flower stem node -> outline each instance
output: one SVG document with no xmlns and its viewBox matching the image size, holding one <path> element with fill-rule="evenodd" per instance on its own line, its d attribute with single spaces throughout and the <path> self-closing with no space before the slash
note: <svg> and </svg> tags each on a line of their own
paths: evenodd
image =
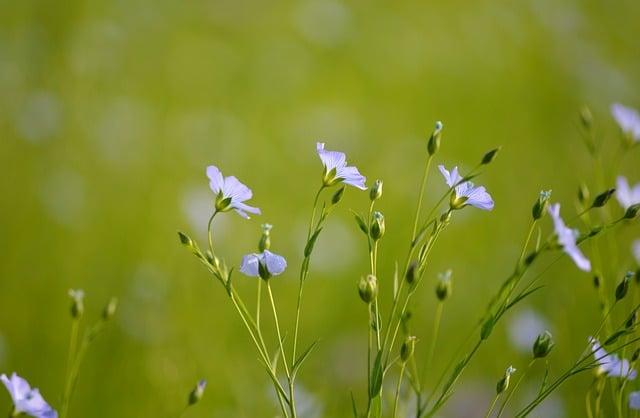
<svg viewBox="0 0 640 418">
<path fill-rule="evenodd" d="M 207 380 L 201 379 L 197 384 L 195 387 L 191 392 L 189 396 L 188 403 L 190 406 L 195 404 L 199 402 L 202 398 L 207 384 Z"/>
<path fill-rule="evenodd" d="M 506 370 L 504 375 L 502 379 L 499 380 L 496 386 L 496 390 L 497 394 L 500 394 L 507 390 L 509 386 L 511 376 L 516 372 L 516 370 L 513 366 L 509 366 Z"/>
<path fill-rule="evenodd" d="M 370 235 L 373 240 L 376 241 L 380 240 L 384 235 L 385 231 L 385 222 L 384 215 L 378 211 L 373 212 L 373 219 L 370 228 Z"/>
<path fill-rule="evenodd" d="M 540 220 L 544 215 L 548 206 L 549 201 L 551 196 L 551 190 L 546 191 L 541 191 L 538 198 L 535 202 L 532 209 L 532 215 L 534 220 Z"/>
<path fill-rule="evenodd" d="M 262 225 L 261 226 L 262 230 L 262 234 L 259 242 L 258 245 L 259 252 L 264 252 L 265 250 L 269 250 L 271 246 L 270 233 L 272 229 L 272 225 L 267 223 L 266 223 Z"/>
<path fill-rule="evenodd" d="M 116 312 L 118 304 L 118 299 L 116 298 L 111 298 L 107 304 L 104 308 L 102 312 L 102 320 L 107 321 L 113 318 Z"/>
<path fill-rule="evenodd" d="M 630 279 L 633 277 L 634 273 L 629 271 L 625 275 L 622 280 L 617 286 L 615 292 L 616 301 L 622 300 L 627 294 L 628 292 Z"/>
<path fill-rule="evenodd" d="M 379 179 L 378 179 L 370 189 L 370 199 L 371 201 L 375 201 L 381 198 L 382 197 L 383 189 L 383 181 Z"/>
<path fill-rule="evenodd" d="M 593 202 L 591 207 L 593 208 L 597 208 L 605 206 L 614 194 L 616 190 L 614 187 L 603 192 L 596 196 Z"/>
<path fill-rule="evenodd" d="M 452 272 L 451 270 L 447 270 L 447 271 L 438 275 L 438 282 L 436 286 L 436 296 L 438 300 L 442 302 L 446 300 L 451 294 L 452 290 L 452 282 L 451 278 Z"/>
<path fill-rule="evenodd" d="M 552 337 L 551 333 L 548 331 L 546 331 L 542 334 L 538 335 L 534 343 L 533 348 L 533 357 L 536 359 L 541 358 L 545 358 L 551 351 L 555 344 Z"/>
<path fill-rule="evenodd" d="M 403 343 L 400 349 L 400 356 L 403 363 L 406 363 L 413 355 L 415 350 L 415 346 L 417 339 L 415 336 L 408 336 Z"/>
<path fill-rule="evenodd" d="M 429 139 L 427 148 L 429 155 L 433 155 L 439 150 L 443 125 L 440 121 L 437 121 L 434 130 L 431 135 Z"/>
<path fill-rule="evenodd" d="M 358 284 L 358 290 L 360 297 L 362 301 L 368 304 L 372 303 L 376 299 L 378 292 L 377 278 L 371 274 L 361 278 Z"/>
<path fill-rule="evenodd" d="M 71 310 L 71 316 L 75 319 L 80 319 L 84 312 L 84 291 L 80 289 L 76 290 L 70 288 L 68 294 L 72 300 Z"/>
<path fill-rule="evenodd" d="M 501 149 L 501 147 L 497 147 L 497 148 L 491 150 L 484 154 L 484 155 L 481 161 L 481 165 L 487 165 L 491 163 L 496 157 L 498 153 Z"/>
</svg>

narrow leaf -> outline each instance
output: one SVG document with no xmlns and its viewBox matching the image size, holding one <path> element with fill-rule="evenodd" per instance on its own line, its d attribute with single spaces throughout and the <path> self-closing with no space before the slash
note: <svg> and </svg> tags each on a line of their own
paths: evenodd
<svg viewBox="0 0 640 418">
<path fill-rule="evenodd" d="M 302 364 L 310 354 L 316 346 L 320 340 L 316 340 L 301 354 L 295 362 L 292 368 L 292 376 L 295 377 L 298 371 Z"/>
<path fill-rule="evenodd" d="M 322 230 L 322 228 L 318 228 L 313 234 L 308 241 L 306 245 L 304 250 L 304 254 L 305 258 L 308 258 L 311 254 L 315 245 L 317 239 L 319 235 Z"/>
</svg>

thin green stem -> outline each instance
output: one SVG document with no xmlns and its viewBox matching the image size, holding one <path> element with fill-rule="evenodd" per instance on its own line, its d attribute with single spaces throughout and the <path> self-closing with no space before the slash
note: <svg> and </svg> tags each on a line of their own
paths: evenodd
<svg viewBox="0 0 640 418">
<path fill-rule="evenodd" d="M 400 371 L 400 375 L 399 375 L 395 393 L 392 418 L 396 418 L 397 414 L 397 410 L 399 401 L 401 386 L 406 366 L 406 362 L 402 362 L 402 365 Z"/>
<path fill-rule="evenodd" d="M 68 351 L 66 375 L 64 389 L 62 400 L 62 404 L 60 418 L 66 418 L 68 411 L 69 401 L 71 394 L 71 374 L 75 357 L 77 353 L 77 347 L 79 331 L 80 318 L 72 318 L 69 347 Z"/>
<path fill-rule="evenodd" d="M 260 330 L 260 326 L 261 306 L 261 298 L 262 280 L 258 280 L 257 288 L 256 307 L 256 325 L 258 330 Z"/>
<path fill-rule="evenodd" d="M 502 403 L 498 413 L 497 418 L 501 417 L 507 405 L 515 393 L 529 370 L 537 360 L 535 357 L 528 365 L 525 370 L 521 374 L 521 375 L 512 389 L 507 395 L 503 403 Z"/>
<path fill-rule="evenodd" d="M 438 300 L 435 314 L 434 319 L 434 323 L 431 341 L 427 359 L 423 367 L 423 371 L 422 375 L 424 376 L 429 369 L 432 363 L 435 352 L 437 337 L 438 339 L 440 325 L 443 311 L 444 304 L 442 300 Z"/>
<path fill-rule="evenodd" d="M 412 242 L 415 239 L 419 222 L 422 205 L 424 197 L 424 192 L 426 185 L 428 177 L 429 170 L 433 156 L 429 153 L 424 169 L 417 205 L 414 218 L 414 223 L 411 238 Z"/>
<path fill-rule="evenodd" d="M 491 403 L 484 416 L 485 418 L 489 418 L 491 415 L 500 396 L 500 394 L 496 394 L 496 395 Z"/>
</svg>

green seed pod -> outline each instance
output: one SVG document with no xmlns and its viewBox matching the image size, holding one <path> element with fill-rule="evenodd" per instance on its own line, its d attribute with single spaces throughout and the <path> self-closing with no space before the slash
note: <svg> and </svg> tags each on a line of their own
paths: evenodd
<svg viewBox="0 0 640 418">
<path fill-rule="evenodd" d="M 111 298 L 107 304 L 104 308 L 102 312 L 102 319 L 105 321 L 112 319 L 116 312 L 118 304 L 118 299 L 116 298 Z"/>
<path fill-rule="evenodd" d="M 436 286 L 436 290 L 435 292 L 437 297 L 440 302 L 444 301 L 451 295 L 452 289 L 451 270 L 447 270 L 447 271 L 438 275 L 438 282 Z"/>
<path fill-rule="evenodd" d="M 377 200 L 382 197 L 383 189 L 383 181 L 378 179 L 370 189 L 370 194 L 369 192 L 370 200 L 373 201 Z"/>
<path fill-rule="evenodd" d="M 626 210 L 624 216 L 625 219 L 631 219 L 635 218 L 640 210 L 640 204 L 636 204 L 629 206 Z"/>
<path fill-rule="evenodd" d="M 499 380 L 496 386 L 496 390 L 497 394 L 500 394 L 507 390 L 509 386 L 510 380 L 511 375 L 516 372 L 516 370 L 513 366 L 509 366 L 505 372 L 505 374 L 503 378 Z"/>
<path fill-rule="evenodd" d="M 441 137 L 441 133 L 443 128 L 443 124 L 439 121 L 435 124 L 435 128 L 430 137 L 428 143 L 428 147 L 427 147 L 429 155 L 433 155 L 439 150 Z"/>
<path fill-rule="evenodd" d="M 377 278 L 371 274 L 361 278 L 358 284 L 358 290 L 360 297 L 362 301 L 368 304 L 373 302 L 377 296 L 378 292 Z"/>
<path fill-rule="evenodd" d="M 594 200 L 592 204 L 592 208 L 597 208 L 602 207 L 607 204 L 610 199 L 613 195 L 617 189 L 611 188 L 599 194 Z"/>
<path fill-rule="evenodd" d="M 377 241 L 383 237 L 385 232 L 385 221 L 384 216 L 379 212 L 377 211 L 373 213 L 373 219 L 371 224 L 370 229 L 371 238 L 375 241 Z"/>
<path fill-rule="evenodd" d="M 415 349 L 415 344 L 417 340 L 415 336 L 408 336 L 403 343 L 400 349 L 400 356 L 403 363 L 406 363 L 411 357 L 414 353 Z"/>
<path fill-rule="evenodd" d="M 534 203 L 532 210 L 532 215 L 534 220 L 538 220 L 542 218 L 546 211 L 547 206 L 551 196 L 551 190 L 546 191 L 541 191 L 538 198 Z"/>
<path fill-rule="evenodd" d="M 633 276 L 634 272 L 627 272 L 620 283 L 617 286 L 615 292 L 616 301 L 622 300 L 627 294 L 628 293 L 629 285 L 629 281 Z"/>
<path fill-rule="evenodd" d="M 551 334 L 547 330 L 542 334 L 538 335 L 534 343 L 533 348 L 533 357 L 537 359 L 538 358 L 543 358 L 547 356 L 555 345 Z"/>
<path fill-rule="evenodd" d="M 497 147 L 497 148 L 491 150 L 486 153 L 483 157 L 481 161 L 481 165 L 487 165 L 491 163 L 494 160 L 498 153 L 501 149 L 501 147 Z"/>
</svg>

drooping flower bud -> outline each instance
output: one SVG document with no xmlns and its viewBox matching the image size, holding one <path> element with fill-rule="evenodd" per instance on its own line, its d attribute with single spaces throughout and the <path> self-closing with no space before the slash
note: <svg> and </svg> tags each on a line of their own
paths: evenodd
<svg viewBox="0 0 640 418">
<path fill-rule="evenodd" d="M 551 333 L 548 331 L 546 331 L 542 334 L 538 335 L 534 343 L 533 348 L 533 357 L 537 359 L 538 358 L 543 358 L 547 356 L 555 345 Z"/>
<path fill-rule="evenodd" d="M 532 215 L 534 220 L 538 220 L 542 218 L 546 212 L 547 207 L 551 196 L 551 190 L 546 191 L 541 191 L 538 198 L 535 202 L 532 208 Z"/>
<path fill-rule="evenodd" d="M 591 207 L 593 208 L 597 208 L 602 207 L 607 204 L 611 197 L 612 197 L 616 190 L 614 187 L 603 192 L 596 196 L 593 202 Z"/>
<path fill-rule="evenodd" d="M 441 137 L 441 133 L 443 128 L 443 124 L 439 121 L 435 123 L 435 128 L 430 137 L 428 143 L 428 147 L 427 147 L 429 155 L 433 155 L 439 150 Z"/>
<path fill-rule="evenodd" d="M 633 204 L 626 209 L 624 216 L 625 219 L 631 219 L 635 218 L 640 210 L 640 204 Z"/>
<path fill-rule="evenodd" d="M 107 304 L 104 308 L 102 312 L 102 320 L 107 321 L 114 317 L 118 304 L 118 299 L 116 298 L 111 298 Z"/>
<path fill-rule="evenodd" d="M 377 278 L 371 274 L 361 278 L 358 284 L 358 290 L 360 297 L 365 303 L 369 304 L 374 301 L 377 296 L 378 292 Z"/>
<path fill-rule="evenodd" d="M 506 370 L 504 375 L 502 379 L 499 380 L 496 386 L 496 390 L 497 394 L 500 394 L 507 390 L 509 386 L 511 376 L 516 372 L 516 370 L 513 366 L 509 366 Z"/>
<path fill-rule="evenodd" d="M 271 243 L 270 237 L 270 233 L 272 229 L 272 225 L 267 223 L 261 225 L 262 230 L 262 234 L 258 245 L 259 252 L 263 252 L 270 249 Z"/>
<path fill-rule="evenodd" d="M 633 277 L 634 273 L 629 271 L 625 275 L 621 281 L 617 286 L 615 292 L 616 301 L 622 300 L 626 295 L 628 292 L 630 279 Z"/>
<path fill-rule="evenodd" d="M 438 275 L 438 282 L 436 286 L 436 295 L 439 301 L 444 301 L 451 295 L 452 289 L 452 282 L 451 278 L 452 272 L 451 270 L 447 270 L 447 271 Z"/>
<path fill-rule="evenodd" d="M 345 187 L 346 186 L 342 186 L 334 193 L 331 200 L 331 204 L 333 205 L 337 205 L 342 199 L 344 195 Z"/>
<path fill-rule="evenodd" d="M 188 403 L 189 405 L 193 405 L 197 403 L 202 399 L 207 384 L 207 380 L 201 379 L 197 384 L 195 387 L 191 392 L 189 396 Z"/>
<path fill-rule="evenodd" d="M 382 238 L 385 232 L 385 220 L 383 215 L 381 212 L 375 211 L 373 214 L 373 219 L 371 224 L 370 229 L 371 238 L 376 241 Z"/>
<path fill-rule="evenodd" d="M 405 276 L 405 279 L 409 285 L 413 285 L 416 281 L 417 280 L 419 275 L 417 262 L 415 260 L 410 263 Z"/>
<path fill-rule="evenodd" d="M 68 294 L 72 300 L 71 310 L 71 316 L 75 319 L 80 319 L 84 312 L 84 297 L 85 295 L 83 290 L 79 289 L 78 290 L 70 289 L 68 292 Z"/>
<path fill-rule="evenodd" d="M 415 344 L 418 339 L 414 336 L 408 336 L 403 343 L 400 349 L 400 355 L 402 362 L 406 363 L 410 359 L 413 354 L 415 350 Z"/>
<path fill-rule="evenodd" d="M 497 147 L 497 148 L 491 150 L 484 154 L 484 155 L 481 161 L 481 165 L 487 165 L 491 163 L 494 160 L 498 153 L 501 149 L 501 147 Z"/>
<path fill-rule="evenodd" d="M 383 181 L 378 179 L 370 189 L 370 200 L 373 201 L 380 199 L 382 197 L 383 189 Z"/>
</svg>

